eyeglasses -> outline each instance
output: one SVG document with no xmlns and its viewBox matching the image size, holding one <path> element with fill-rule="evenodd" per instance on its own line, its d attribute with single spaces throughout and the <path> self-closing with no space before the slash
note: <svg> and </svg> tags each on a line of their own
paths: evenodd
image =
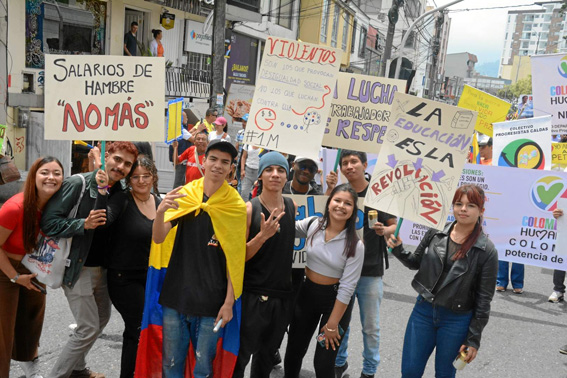
<svg viewBox="0 0 567 378">
<path fill-rule="evenodd" d="M 318 169 L 315 165 L 311 164 L 308 164 L 298 163 L 298 169 L 301 170 L 308 170 L 311 174 L 315 174 L 316 173 Z"/>
<path fill-rule="evenodd" d="M 147 182 L 151 181 L 151 180 L 153 176 L 151 175 L 137 175 L 135 176 L 131 176 L 131 181 L 140 181 Z"/>
</svg>

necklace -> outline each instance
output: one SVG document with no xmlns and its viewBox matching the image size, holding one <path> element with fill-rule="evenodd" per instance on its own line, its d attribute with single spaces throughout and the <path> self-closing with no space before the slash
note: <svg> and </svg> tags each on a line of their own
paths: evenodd
<svg viewBox="0 0 567 378">
<path fill-rule="evenodd" d="M 143 200 L 140 198 L 132 191 L 133 192 L 131 192 L 134 198 L 139 201 L 143 204 L 145 205 L 150 199 L 151 197 L 151 193 L 149 194 L 147 199 Z"/>
<path fill-rule="evenodd" d="M 258 197 L 260 202 L 268 211 L 270 214 L 278 207 L 272 208 L 272 209 L 268 207 L 262 198 L 262 195 L 261 195 Z M 285 207 L 283 197 L 282 198 L 282 211 Z"/>
</svg>

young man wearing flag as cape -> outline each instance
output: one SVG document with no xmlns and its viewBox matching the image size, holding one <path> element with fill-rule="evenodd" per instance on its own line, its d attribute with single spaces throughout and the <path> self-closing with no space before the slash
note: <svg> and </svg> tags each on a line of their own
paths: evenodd
<svg viewBox="0 0 567 378">
<path fill-rule="evenodd" d="M 230 321 L 240 323 L 240 306 L 239 299 L 242 291 L 246 246 L 246 207 L 236 191 L 227 184 L 225 179 L 238 152 L 229 142 L 216 141 L 210 143 L 206 151 L 204 160 L 205 176 L 168 193 L 158 208 L 153 227 L 153 241 L 158 244 L 164 241 L 173 227 L 177 227 L 170 260 L 159 299 L 163 309 L 163 329 L 162 370 L 164 378 L 185 376 L 187 355 L 191 343 L 193 363 L 189 365 L 190 376 L 200 378 L 213 377 L 213 362 L 221 336 L 228 337 L 223 329 Z M 234 363 L 231 367 L 222 369 L 222 376 L 231 376 Z M 236 347 L 235 362 L 238 349 Z"/>
</svg>

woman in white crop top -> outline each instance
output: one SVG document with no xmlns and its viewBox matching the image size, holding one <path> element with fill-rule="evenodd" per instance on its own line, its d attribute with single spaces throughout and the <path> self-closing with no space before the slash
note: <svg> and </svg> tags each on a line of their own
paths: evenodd
<svg viewBox="0 0 567 378">
<path fill-rule="evenodd" d="M 314 362 L 316 377 L 321 378 L 334 377 L 334 364 L 343 331 L 347 329 L 350 321 L 353 303 L 351 299 L 361 274 L 364 256 L 364 248 L 355 231 L 357 216 L 357 194 L 347 183 L 334 188 L 327 201 L 323 218 L 312 217 L 296 222 L 296 237 L 306 238 L 307 261 L 305 270 L 306 278 L 299 292 L 293 318 L 291 322 L 284 364 L 286 378 L 297 378 L 301 369 L 302 361 L 316 329 L 318 333 Z"/>
</svg>

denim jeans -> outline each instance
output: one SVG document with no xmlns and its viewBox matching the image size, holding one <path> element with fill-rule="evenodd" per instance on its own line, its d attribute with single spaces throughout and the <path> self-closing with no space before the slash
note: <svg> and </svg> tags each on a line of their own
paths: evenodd
<svg viewBox="0 0 567 378">
<path fill-rule="evenodd" d="M 367 375 L 374 375 L 380 362 L 379 347 L 379 313 L 380 305 L 383 295 L 383 282 L 381 277 L 361 276 L 357 286 L 354 295 L 358 301 L 363 335 L 363 367 L 362 372 Z M 348 353 L 348 343 L 350 326 L 343 337 L 335 363 L 336 366 L 344 366 L 347 361 Z"/>
<path fill-rule="evenodd" d="M 472 316 L 472 311 L 465 313 L 456 313 L 444 307 L 433 305 L 419 295 L 408 322 L 404 339 L 402 362 L 402 378 L 411 378 L 422 377 L 428 360 L 434 349 L 436 350 L 435 359 L 435 378 L 444 378 L 455 377 L 456 371 L 452 364 L 459 352 L 460 347 L 464 344 Z"/>
<path fill-rule="evenodd" d="M 196 361 L 193 373 L 194 378 L 201 378 L 212 377 L 212 363 L 216 353 L 217 343 L 221 333 L 213 333 L 215 317 L 208 317 L 188 316 L 180 313 L 173 309 L 163 306 L 163 365 L 162 370 L 164 378 L 184 378 L 186 358 L 189 350 L 189 343 L 192 343 Z"/>
<path fill-rule="evenodd" d="M 514 289 L 522 289 L 524 285 L 524 265 L 517 263 L 512 263 L 512 266 L 510 274 L 510 280 Z M 509 261 L 499 261 L 499 266 L 497 278 L 497 286 L 501 286 L 505 288 L 508 286 L 509 280 L 508 276 L 509 274 Z"/>
</svg>

